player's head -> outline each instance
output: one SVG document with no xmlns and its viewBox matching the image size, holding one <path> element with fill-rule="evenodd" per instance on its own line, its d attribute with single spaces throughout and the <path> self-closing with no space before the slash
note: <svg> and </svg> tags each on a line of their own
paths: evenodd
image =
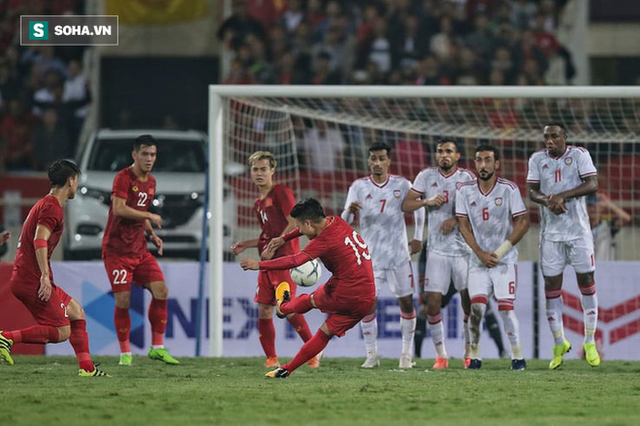
<svg viewBox="0 0 640 426">
<path fill-rule="evenodd" d="M 491 179 L 499 168 L 500 164 L 499 160 L 500 158 L 499 151 L 495 146 L 484 144 L 476 147 L 475 154 L 475 165 L 477 173 L 480 179 L 486 181 Z"/>
<path fill-rule="evenodd" d="M 562 155 L 566 146 L 567 136 L 567 131 L 564 125 L 558 122 L 552 122 L 545 125 L 543 131 L 543 137 L 546 149 L 548 150 L 549 154 L 555 157 Z"/>
<path fill-rule="evenodd" d="M 78 166 L 70 160 L 57 160 L 48 168 L 48 176 L 52 188 L 62 188 L 68 185 L 69 189 L 68 198 L 73 199 L 76 195 L 78 184 L 78 177 L 81 172 Z"/>
<path fill-rule="evenodd" d="M 250 167 L 251 175 L 253 181 L 258 187 L 265 186 L 271 186 L 273 181 L 273 177 L 277 163 L 275 156 L 270 151 L 256 151 L 248 158 L 248 163 Z"/>
<path fill-rule="evenodd" d="M 369 147 L 368 165 L 372 174 L 379 177 L 386 178 L 391 162 L 391 146 L 381 142 L 376 142 Z"/>
<path fill-rule="evenodd" d="M 443 138 L 437 142 L 436 149 L 436 162 L 438 167 L 447 174 L 452 168 L 456 167 L 460 158 L 460 153 L 455 139 L 451 138 Z"/>
<path fill-rule="evenodd" d="M 306 200 L 298 202 L 294 207 L 290 213 L 301 233 L 311 239 L 319 235 L 320 227 L 326 217 L 323 209 L 320 203 L 315 198 L 307 198 Z"/>
<path fill-rule="evenodd" d="M 155 138 L 147 133 L 138 137 L 134 140 L 132 156 L 134 161 L 134 167 L 139 168 L 142 173 L 146 174 L 151 171 L 156 161 L 157 155 L 157 144 Z"/>
</svg>

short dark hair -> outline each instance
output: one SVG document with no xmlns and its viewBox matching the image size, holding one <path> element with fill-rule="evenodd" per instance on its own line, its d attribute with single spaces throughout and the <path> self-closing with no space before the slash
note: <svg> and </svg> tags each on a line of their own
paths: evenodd
<svg viewBox="0 0 640 426">
<path fill-rule="evenodd" d="M 81 172 L 79 168 L 76 164 L 69 160 L 62 159 L 56 161 L 49 167 L 48 171 L 48 175 L 51 187 L 63 187 L 66 183 L 69 178 L 78 176 Z"/>
<path fill-rule="evenodd" d="M 375 142 L 369 147 L 368 152 L 370 153 L 374 151 L 378 151 L 385 150 L 387 151 L 387 156 L 391 157 L 391 153 L 392 149 L 389 145 L 383 142 Z"/>
<path fill-rule="evenodd" d="M 135 139 L 133 145 L 133 147 L 134 151 L 138 152 L 143 145 L 146 146 L 156 146 L 157 144 L 155 139 L 152 135 L 148 134 L 143 134 Z"/>
<path fill-rule="evenodd" d="M 545 124 L 544 128 L 545 127 L 552 126 L 556 126 L 560 128 L 566 137 L 567 135 L 568 137 L 568 133 L 566 128 L 564 124 L 560 122 L 552 122 Z"/>
<path fill-rule="evenodd" d="M 489 151 L 494 153 L 494 158 L 497 162 L 500 158 L 500 156 L 498 148 L 492 145 L 486 144 L 482 144 L 477 146 L 475 150 L 475 154 L 479 153 L 477 152 L 482 152 Z"/>
<path fill-rule="evenodd" d="M 454 138 L 450 137 L 444 137 L 442 138 L 436 142 L 436 147 L 439 145 L 446 143 L 450 143 L 454 145 L 456 150 L 456 152 L 460 152 L 457 141 Z"/>
<path fill-rule="evenodd" d="M 316 199 L 312 198 L 308 198 L 303 201 L 298 202 L 293 208 L 290 214 L 292 218 L 296 219 L 300 221 L 311 220 L 312 222 L 319 223 L 322 219 L 326 217 L 323 208 L 320 203 Z"/>
</svg>

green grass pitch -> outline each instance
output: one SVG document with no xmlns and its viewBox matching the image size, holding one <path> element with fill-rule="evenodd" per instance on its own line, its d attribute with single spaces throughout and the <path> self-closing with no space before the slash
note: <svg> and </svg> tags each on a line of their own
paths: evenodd
<svg viewBox="0 0 640 426">
<path fill-rule="evenodd" d="M 416 367 L 406 371 L 397 370 L 397 359 L 384 359 L 380 368 L 365 371 L 358 368 L 363 359 L 339 358 L 322 359 L 320 369 L 312 370 L 304 366 L 287 379 L 265 379 L 262 358 L 183 358 L 180 366 L 168 366 L 144 357 L 134 357 L 134 366 L 118 367 L 116 357 L 96 357 L 102 369 L 110 374 L 111 378 L 78 378 L 76 360 L 71 357 L 15 356 L 15 366 L 0 365 L 1 405 L 0 425 L 225 425 L 428 425 L 640 425 L 640 362 L 606 361 L 598 368 L 591 368 L 582 360 L 567 360 L 560 371 L 549 371 L 546 367 L 549 360 L 530 360 L 526 372 L 510 372 L 508 360 L 485 360 L 480 371 L 464 371 L 459 360 L 451 360 L 447 371 L 431 371 L 433 360 L 418 359 Z"/>
</svg>

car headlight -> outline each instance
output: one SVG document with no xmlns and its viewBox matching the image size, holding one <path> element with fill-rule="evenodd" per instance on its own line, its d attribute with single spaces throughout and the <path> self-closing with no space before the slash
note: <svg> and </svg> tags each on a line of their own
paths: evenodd
<svg viewBox="0 0 640 426">
<path fill-rule="evenodd" d="M 84 186 L 80 188 L 79 192 L 84 196 L 93 198 L 104 204 L 108 206 L 110 205 L 111 192 L 110 192 Z"/>
</svg>

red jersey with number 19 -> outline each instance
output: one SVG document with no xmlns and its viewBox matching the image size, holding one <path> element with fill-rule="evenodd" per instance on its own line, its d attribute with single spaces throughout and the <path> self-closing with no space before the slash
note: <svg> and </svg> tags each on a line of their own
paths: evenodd
<svg viewBox="0 0 640 426">
<path fill-rule="evenodd" d="M 128 219 L 115 215 L 111 206 L 104 235 L 102 247 L 103 256 L 138 257 L 147 252 L 147 245 L 145 237 L 145 221 Z M 129 167 L 116 174 L 112 189 L 112 197 L 124 198 L 128 207 L 141 211 L 147 211 L 155 194 L 156 179 L 149 173 L 146 181 L 140 181 Z"/>
</svg>

